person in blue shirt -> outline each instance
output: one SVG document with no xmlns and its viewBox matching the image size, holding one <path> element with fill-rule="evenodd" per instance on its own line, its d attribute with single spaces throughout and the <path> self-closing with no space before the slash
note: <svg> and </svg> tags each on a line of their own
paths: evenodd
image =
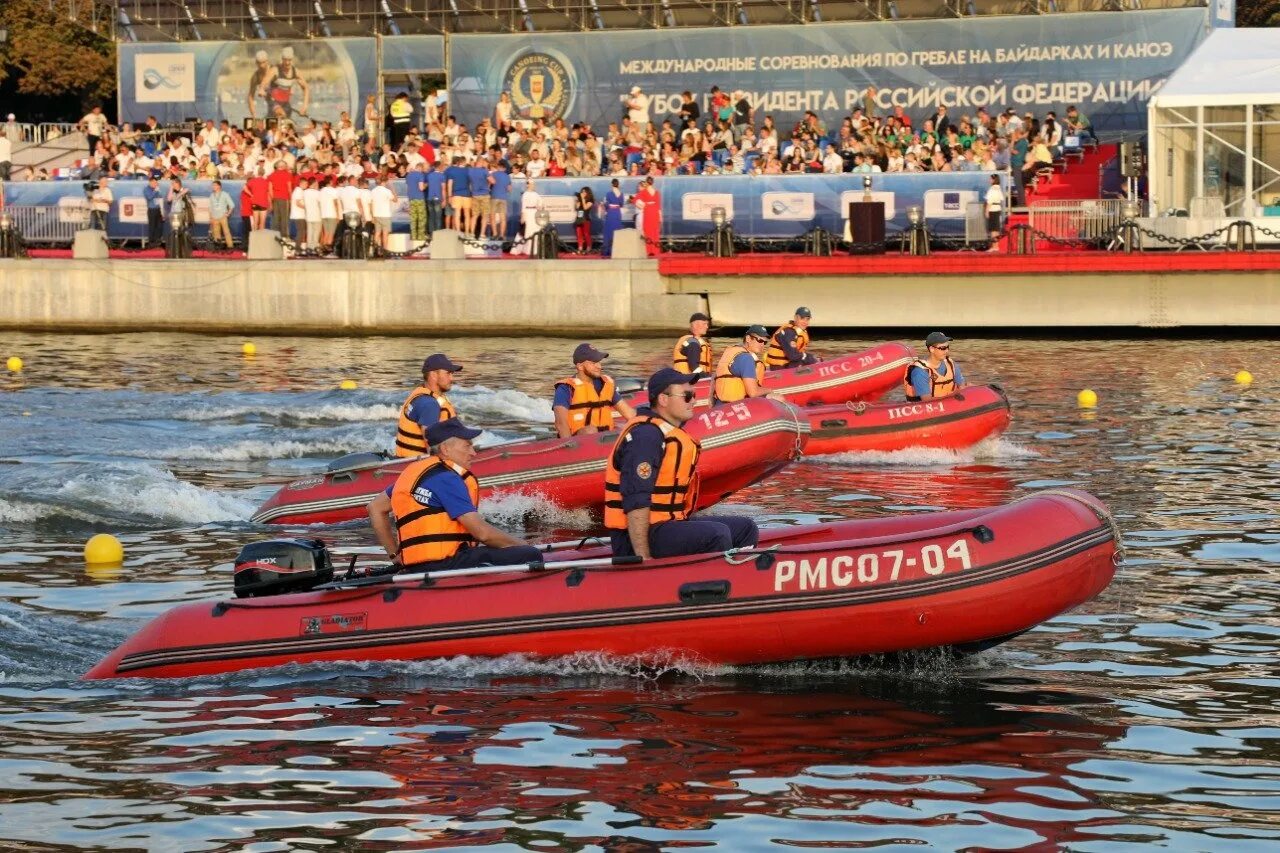
<svg viewBox="0 0 1280 853">
<path fill-rule="evenodd" d="M 611 182 L 611 188 L 604 199 L 604 223 L 602 233 L 602 258 L 611 258 L 614 234 L 622 227 L 622 211 L 625 204 L 625 198 L 620 188 L 620 182 L 614 178 Z"/>
<path fill-rule="evenodd" d="M 614 409 L 627 421 L 636 415 L 634 409 L 620 397 L 613 379 L 603 373 L 601 363 L 609 354 L 598 350 L 589 343 L 583 342 L 574 349 L 573 357 L 576 373 L 557 382 L 554 387 L 553 411 L 558 438 L 565 438 L 582 433 L 606 432 L 612 429 Z"/>
<path fill-rule="evenodd" d="M 427 229 L 429 234 L 433 234 L 444 227 L 444 209 L 446 200 L 447 166 L 443 159 L 436 162 L 435 169 L 426 174 L 426 204 L 428 216 Z"/>
<path fill-rule="evenodd" d="M 409 201 L 410 225 L 411 241 L 418 243 L 426 240 L 428 236 L 428 217 L 425 191 L 426 187 L 427 176 L 421 165 L 415 165 L 405 176 L 407 197 Z"/>
<path fill-rule="evenodd" d="M 963 388 L 965 384 L 963 373 L 949 356 L 950 346 L 953 339 L 940 332 L 932 332 L 926 337 L 927 358 L 917 360 L 908 366 L 904 378 L 904 394 L 909 402 L 921 402 L 947 396 Z"/>
<path fill-rule="evenodd" d="M 163 239 L 164 207 L 166 192 L 159 187 L 159 181 L 157 175 L 153 174 L 148 180 L 148 185 L 143 190 L 144 199 L 147 207 L 148 227 L 148 246 L 154 246 L 160 244 Z"/>
<path fill-rule="evenodd" d="M 469 182 L 472 198 L 470 219 L 467 225 L 467 234 L 482 237 L 488 232 L 490 221 L 490 196 L 489 169 L 486 159 L 477 159 L 468 169 Z"/>
<path fill-rule="evenodd" d="M 498 239 L 505 240 L 508 232 L 508 214 L 511 185 L 511 177 L 505 166 L 495 155 L 490 161 L 494 164 L 490 172 L 491 197 L 490 202 L 491 234 Z"/>
<path fill-rule="evenodd" d="M 446 225 L 460 231 L 465 231 L 465 227 L 471 216 L 471 194 L 468 169 L 464 164 L 464 157 L 454 156 L 452 165 L 446 171 L 446 196 L 452 211 L 451 216 L 447 218 Z"/>
<path fill-rule="evenodd" d="M 495 527 L 481 516 L 478 506 L 479 487 L 476 478 L 468 469 L 476 453 L 472 442 L 482 431 L 469 428 L 455 417 L 432 425 L 426 433 L 432 455 L 408 465 L 393 484 L 375 497 L 366 510 L 377 539 L 397 567 L 413 566 L 415 570 L 456 569 L 487 565 L 500 566 L 542 562 L 540 550 Z"/>
</svg>

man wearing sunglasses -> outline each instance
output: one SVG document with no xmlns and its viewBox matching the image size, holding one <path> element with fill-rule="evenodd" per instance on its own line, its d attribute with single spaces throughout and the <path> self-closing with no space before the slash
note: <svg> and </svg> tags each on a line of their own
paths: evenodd
<svg viewBox="0 0 1280 853">
<path fill-rule="evenodd" d="M 948 355 L 952 339 L 941 332 L 932 332 L 925 339 L 927 358 L 917 360 L 907 367 L 904 377 L 903 391 L 908 402 L 920 402 L 947 396 L 963 388 L 965 384 L 964 375 Z"/>
<path fill-rule="evenodd" d="M 735 402 L 748 398 L 763 396 L 767 394 L 764 384 L 765 366 L 761 357 L 769 340 L 768 331 L 761 324 L 748 327 L 741 345 L 730 346 L 724 351 L 717 367 L 713 391 L 714 403 L 718 404 Z"/>
<path fill-rule="evenodd" d="M 751 518 L 731 516 L 703 516 L 691 518 L 698 499 L 697 465 L 701 445 L 681 427 L 693 414 L 694 390 L 699 374 L 686 374 L 672 368 L 662 368 L 648 380 L 649 407 L 641 407 L 619 436 L 609 457 L 605 479 L 605 526 L 610 529 L 614 556 L 666 557 L 722 551 L 732 548 L 753 547 L 758 541 L 758 528 Z"/>
</svg>

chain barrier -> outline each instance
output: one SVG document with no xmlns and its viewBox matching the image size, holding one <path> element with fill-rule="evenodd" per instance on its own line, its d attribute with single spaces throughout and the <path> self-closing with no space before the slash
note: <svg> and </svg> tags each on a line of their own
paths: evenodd
<svg viewBox="0 0 1280 853">
<path fill-rule="evenodd" d="M 1135 220 L 1128 219 L 1121 223 L 1120 230 L 1129 227 L 1146 236 L 1168 245 L 1189 246 L 1194 246 L 1198 247 L 1216 237 L 1225 237 L 1226 233 L 1230 230 L 1235 223 L 1230 223 L 1218 229 L 1194 237 L 1184 238 L 1173 237 L 1157 232 L 1138 224 Z"/>
</svg>

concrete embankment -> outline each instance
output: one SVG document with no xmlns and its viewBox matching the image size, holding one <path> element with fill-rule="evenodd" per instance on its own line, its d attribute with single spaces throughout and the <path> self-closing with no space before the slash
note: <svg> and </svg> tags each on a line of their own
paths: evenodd
<svg viewBox="0 0 1280 853">
<path fill-rule="evenodd" d="M 576 259 L 559 261 L 491 260 L 362 262 L 356 261 L 277 261 L 43 260 L 0 260 L 0 327 L 30 329 L 241 331 L 273 330 L 286 333 L 471 333 L 592 333 L 667 334 L 686 326 L 689 314 L 705 306 L 698 295 L 667 295 L 654 260 L 597 261 Z"/>
</svg>

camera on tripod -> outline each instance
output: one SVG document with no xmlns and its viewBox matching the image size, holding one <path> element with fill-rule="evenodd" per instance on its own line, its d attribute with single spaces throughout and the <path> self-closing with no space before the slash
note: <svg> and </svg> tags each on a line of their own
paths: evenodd
<svg viewBox="0 0 1280 853">
<path fill-rule="evenodd" d="M 92 180 L 82 183 L 83 190 L 86 196 L 90 197 L 99 189 L 100 183 L 98 180 Z"/>
</svg>

